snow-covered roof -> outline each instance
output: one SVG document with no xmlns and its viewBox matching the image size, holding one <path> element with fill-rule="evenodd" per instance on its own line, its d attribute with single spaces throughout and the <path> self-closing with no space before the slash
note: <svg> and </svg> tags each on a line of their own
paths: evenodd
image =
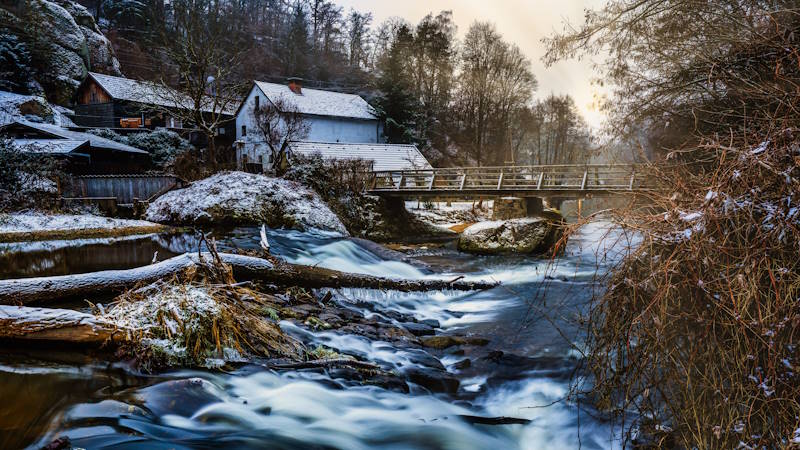
<svg viewBox="0 0 800 450">
<path fill-rule="evenodd" d="M 364 99 L 357 95 L 307 88 L 303 87 L 300 94 L 294 93 L 287 85 L 255 81 L 256 85 L 271 102 L 276 103 L 282 98 L 287 102 L 294 104 L 300 113 L 311 115 L 348 118 L 366 120 L 377 120 L 372 108 Z"/>
<path fill-rule="evenodd" d="M 30 128 L 60 140 L 85 141 L 89 141 L 91 147 L 132 153 L 145 154 L 150 153 L 140 149 L 91 134 L 69 130 L 56 125 L 40 123 L 36 123 L 22 120 L 18 120 L 10 124 L 0 127 L 0 131 L 16 125 Z"/>
<path fill-rule="evenodd" d="M 291 142 L 291 151 L 308 156 L 318 154 L 324 158 L 339 159 L 360 159 L 373 161 L 373 170 L 379 171 L 396 170 L 431 169 L 431 165 L 414 145 L 406 144 L 351 143 L 334 143 L 301 141 Z"/>
<path fill-rule="evenodd" d="M 16 148 L 23 152 L 31 153 L 52 154 L 67 154 L 89 146 L 89 140 L 80 140 L 62 139 L 59 138 L 55 139 L 16 139 L 12 142 Z"/>
<path fill-rule="evenodd" d="M 187 96 L 173 89 L 155 83 L 90 72 L 89 76 L 105 91 L 114 99 L 135 102 L 143 104 L 159 106 L 167 108 L 175 108 L 177 103 L 187 109 L 193 108 L 193 101 Z M 205 112 L 213 112 L 213 99 L 209 97 L 208 104 L 201 108 Z M 219 111 L 223 113 L 233 115 L 233 111 Z"/>
</svg>

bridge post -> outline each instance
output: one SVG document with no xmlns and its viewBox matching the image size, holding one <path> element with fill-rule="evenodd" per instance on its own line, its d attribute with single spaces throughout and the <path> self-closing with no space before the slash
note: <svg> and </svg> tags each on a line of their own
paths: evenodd
<svg viewBox="0 0 800 450">
<path fill-rule="evenodd" d="M 525 197 L 526 214 L 530 217 L 540 215 L 543 213 L 544 209 L 543 203 L 543 199 L 539 197 Z"/>
</svg>

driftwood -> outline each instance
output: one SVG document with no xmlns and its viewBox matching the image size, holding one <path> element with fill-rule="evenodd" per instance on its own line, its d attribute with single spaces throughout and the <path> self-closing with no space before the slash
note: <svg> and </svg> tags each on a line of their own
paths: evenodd
<svg viewBox="0 0 800 450">
<path fill-rule="evenodd" d="M 126 270 L 115 270 L 59 276 L 4 280 L 0 280 L 0 305 L 27 305 L 35 302 L 44 303 L 73 297 L 119 293 L 143 283 L 149 283 L 174 275 L 201 264 L 212 264 L 212 255 L 192 253 L 179 256 L 152 265 Z M 469 290 L 494 288 L 497 283 L 432 280 L 401 280 L 347 273 L 316 267 L 296 265 L 247 256 L 221 253 L 219 257 L 223 262 L 230 265 L 237 280 L 258 280 L 286 286 L 300 286 L 309 288 L 340 287 L 387 289 L 406 291 L 420 291 L 444 289 Z"/>
<path fill-rule="evenodd" d="M 0 305 L 0 338 L 7 339 L 42 341 L 55 341 L 63 343 L 74 343 L 92 345 L 101 345 L 105 343 L 124 338 L 126 333 L 114 325 L 97 318 L 93 315 L 65 309 L 51 309 Z"/>
</svg>

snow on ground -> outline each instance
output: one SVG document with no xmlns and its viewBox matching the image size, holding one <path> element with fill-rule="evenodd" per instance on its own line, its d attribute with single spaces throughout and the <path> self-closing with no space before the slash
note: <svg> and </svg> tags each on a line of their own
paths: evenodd
<svg viewBox="0 0 800 450">
<path fill-rule="evenodd" d="M 21 213 L 4 214 L 0 215 L 0 233 L 24 233 L 44 231 L 64 231 L 88 229 L 108 229 L 142 227 L 154 227 L 158 224 L 142 220 L 134 220 L 110 218 L 88 214 L 48 214 L 37 212 L 25 212 Z"/>
<path fill-rule="evenodd" d="M 274 227 L 281 226 L 292 228 L 309 228 L 332 231 L 347 235 L 346 229 L 339 219 L 315 192 L 293 181 L 242 172 L 223 172 L 193 183 L 187 188 L 168 192 L 151 203 L 145 216 L 148 220 L 164 223 L 197 224 L 222 224 L 229 223 L 258 225 L 264 223 Z"/>
<path fill-rule="evenodd" d="M 451 202 L 449 207 L 446 202 L 432 202 L 433 208 L 428 210 L 423 203 L 415 201 L 405 201 L 406 209 L 419 219 L 427 223 L 443 228 L 449 228 L 456 225 L 464 223 L 471 223 L 484 221 L 490 218 L 492 213 L 493 201 L 484 201 L 482 205 L 482 209 L 477 209 L 477 202 Z"/>
<path fill-rule="evenodd" d="M 59 106 L 50 105 L 43 97 L 37 96 L 17 94 L 0 90 L 0 126 L 22 119 L 32 119 L 31 113 L 36 113 L 35 116 L 41 118 L 41 121 L 61 126 L 72 126 L 75 124 L 65 115 L 74 113 L 70 110 Z M 25 104 L 29 105 L 24 112 L 20 110 L 20 105 Z M 29 114 L 26 117 L 25 111 Z"/>
</svg>

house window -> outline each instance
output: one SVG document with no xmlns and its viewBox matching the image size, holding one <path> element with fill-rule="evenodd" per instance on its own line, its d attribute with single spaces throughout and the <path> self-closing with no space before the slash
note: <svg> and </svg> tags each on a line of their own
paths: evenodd
<svg viewBox="0 0 800 450">
<path fill-rule="evenodd" d="M 241 128 L 241 133 L 242 137 L 244 137 L 248 134 L 247 133 L 246 125 L 242 125 Z"/>
<path fill-rule="evenodd" d="M 93 103 L 97 103 L 97 94 L 93 89 L 90 93 L 90 102 Z"/>
<path fill-rule="evenodd" d="M 260 98 L 259 96 L 255 96 L 255 108 L 257 111 L 260 107 Z"/>
<path fill-rule="evenodd" d="M 217 132 L 218 135 L 224 135 L 225 133 L 225 128 L 223 127 L 218 127 Z"/>
</svg>

